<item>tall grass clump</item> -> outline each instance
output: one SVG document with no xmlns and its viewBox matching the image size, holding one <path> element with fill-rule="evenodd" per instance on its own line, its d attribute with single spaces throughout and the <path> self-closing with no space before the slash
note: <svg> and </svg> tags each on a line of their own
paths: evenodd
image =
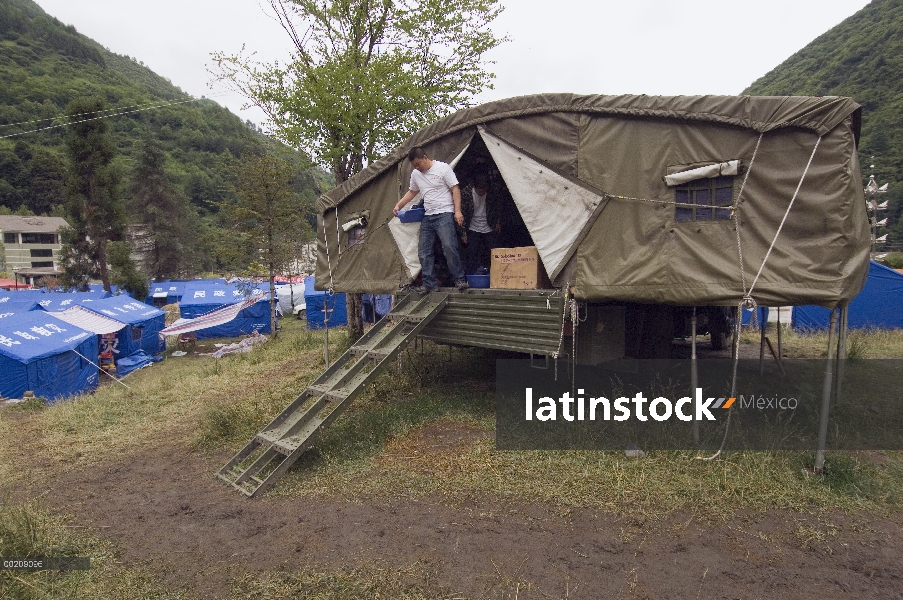
<svg viewBox="0 0 903 600">
<path fill-rule="evenodd" d="M 138 565 L 125 567 L 117 564 L 115 550 L 111 544 L 87 533 L 87 527 L 70 524 L 67 519 L 29 504 L 15 505 L 0 499 L 0 556 L 7 558 L 77 557 L 90 559 L 90 568 L 86 570 L 56 571 L 49 570 L 33 571 L 0 569 L 0 600 L 69 600 L 77 598 L 88 598 L 102 600 L 118 600 L 123 598 L 165 600 L 186 600 L 181 592 L 167 592 L 146 567 Z"/>
</svg>

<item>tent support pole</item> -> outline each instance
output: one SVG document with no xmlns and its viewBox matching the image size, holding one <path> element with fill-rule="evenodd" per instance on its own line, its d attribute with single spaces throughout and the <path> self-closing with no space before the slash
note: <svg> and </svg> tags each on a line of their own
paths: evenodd
<svg viewBox="0 0 903 600">
<path fill-rule="evenodd" d="M 693 397 L 698 386 L 697 356 L 696 347 L 697 318 L 696 309 L 694 305 L 691 320 L 691 397 Z M 696 446 L 700 445 L 700 429 L 699 420 L 693 419 L 693 439 Z"/>
<path fill-rule="evenodd" d="M 767 322 L 767 318 L 765 315 L 765 309 L 758 306 L 757 311 L 759 315 L 760 339 L 760 375 L 764 375 L 764 354 Z"/>
<path fill-rule="evenodd" d="M 777 307 L 777 332 L 778 354 L 778 361 L 781 362 L 783 358 L 782 335 L 781 308 L 782 307 Z"/>
<path fill-rule="evenodd" d="M 836 407 L 841 402 L 842 381 L 844 376 L 845 366 L 845 360 L 847 356 L 848 313 L 848 305 L 843 305 L 840 310 L 838 342 L 837 356 L 838 360 L 837 369 L 837 377 L 835 385 L 835 397 L 834 401 Z"/>
<path fill-rule="evenodd" d="M 830 402 L 833 385 L 833 373 L 835 329 L 838 322 L 837 310 L 832 310 L 830 316 L 828 343 L 828 348 L 823 386 L 823 393 L 819 424 L 818 443 L 813 471 L 817 474 L 824 474 L 825 453 L 829 421 Z"/>
<path fill-rule="evenodd" d="M 328 370 L 330 366 L 329 345 L 329 310 L 328 303 L 329 293 L 324 298 L 324 325 L 325 333 L 324 356 L 325 366 Z"/>
</svg>

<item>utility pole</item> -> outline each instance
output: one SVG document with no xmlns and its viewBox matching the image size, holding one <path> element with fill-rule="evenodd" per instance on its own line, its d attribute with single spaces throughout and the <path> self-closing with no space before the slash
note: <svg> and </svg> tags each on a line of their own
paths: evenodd
<svg viewBox="0 0 903 600">
<path fill-rule="evenodd" d="M 873 172 L 875 165 L 871 163 L 870 168 L 871 172 L 869 181 L 864 190 L 865 194 L 866 206 L 868 211 L 871 230 L 871 259 L 884 258 L 877 256 L 877 251 L 878 245 L 884 243 L 887 238 L 887 234 L 878 237 L 878 227 L 885 227 L 887 223 L 887 218 L 878 220 L 879 212 L 887 209 L 887 201 L 879 204 L 878 199 L 880 194 L 886 193 L 889 184 L 878 185 Z"/>
</svg>

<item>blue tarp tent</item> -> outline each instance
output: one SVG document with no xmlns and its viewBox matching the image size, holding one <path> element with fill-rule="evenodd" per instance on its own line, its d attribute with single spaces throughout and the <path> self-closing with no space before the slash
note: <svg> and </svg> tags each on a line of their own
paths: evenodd
<svg viewBox="0 0 903 600">
<path fill-rule="evenodd" d="M 98 369 L 90 362 L 97 359 L 98 349 L 98 340 L 96 335 L 59 320 L 42 311 L 31 311 L 0 320 L 0 395 L 13 398 L 21 398 L 25 391 L 33 391 L 35 395 L 55 401 L 70 396 L 93 390 L 98 382 Z"/>
<path fill-rule="evenodd" d="M 150 305 L 158 305 L 173 304 L 180 301 L 186 282 L 182 281 L 164 281 L 160 282 L 150 282 L 148 296 L 144 302 Z"/>
<path fill-rule="evenodd" d="M 202 280 L 186 283 L 180 305 L 180 317 L 188 319 L 196 318 L 230 304 L 242 301 L 247 295 L 236 285 L 216 283 Z M 268 300 L 263 300 L 239 312 L 237 317 L 228 323 L 197 331 L 198 339 L 221 337 L 234 337 L 251 334 L 254 330 L 263 333 L 270 333 L 270 317 Z"/>
<path fill-rule="evenodd" d="M 883 265 L 871 261 L 868 276 L 864 289 L 850 302 L 848 309 L 848 325 L 849 329 L 870 328 L 890 329 L 903 327 L 903 275 Z M 791 324 L 796 329 L 827 329 L 831 312 L 823 307 L 807 305 L 794 307 Z"/>
<path fill-rule="evenodd" d="M 328 324 L 329 328 L 347 325 L 347 314 L 345 293 L 330 295 L 324 291 L 318 291 L 314 289 L 315 277 L 308 277 L 305 281 L 305 298 L 308 329 L 325 329 L 324 317 L 328 314 Z"/>
<path fill-rule="evenodd" d="M 385 294 L 376 295 L 374 294 L 362 294 L 362 319 L 364 322 L 375 323 L 383 318 L 391 310 L 392 302 L 392 296 Z"/>
<path fill-rule="evenodd" d="M 165 326 L 165 312 L 156 308 L 151 307 L 128 296 L 125 295 L 98 300 L 81 305 L 86 309 L 109 317 L 128 325 L 117 333 L 117 346 L 114 350 L 117 359 L 127 357 L 141 351 L 150 356 L 162 353 L 165 349 L 165 341 L 158 334 Z"/>
<path fill-rule="evenodd" d="M 742 309 L 741 314 L 742 325 L 747 326 L 755 324 L 757 328 L 761 328 L 762 322 L 767 323 L 769 316 L 769 307 L 758 307 L 754 309 Z M 732 316 L 735 315 L 736 309 L 732 307 L 731 312 Z"/>
<path fill-rule="evenodd" d="M 64 293 L 48 293 L 34 299 L 43 309 L 50 312 L 55 311 L 60 311 L 75 305 L 87 305 L 94 301 L 112 296 L 106 291 L 103 292 L 86 292 Z"/>
</svg>

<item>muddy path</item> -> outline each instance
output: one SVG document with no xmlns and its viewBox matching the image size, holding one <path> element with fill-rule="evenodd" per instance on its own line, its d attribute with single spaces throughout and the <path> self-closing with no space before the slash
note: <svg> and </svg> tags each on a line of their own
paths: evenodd
<svg viewBox="0 0 903 600">
<path fill-rule="evenodd" d="M 440 498 L 417 500 L 346 500 L 338 490 L 334 497 L 318 500 L 271 497 L 249 500 L 212 477 L 229 456 L 197 454 L 177 442 L 171 446 L 149 448 L 89 469 L 78 469 L 49 477 L 24 494 L 40 497 L 55 510 L 71 515 L 120 547 L 122 561 L 148 564 L 167 587 L 201 598 L 228 597 L 232 579 L 245 573 L 306 569 L 325 571 L 371 567 L 418 570 L 430 574 L 431 586 L 470 598 L 764 598 L 826 599 L 831 598 L 903 598 L 903 518 L 841 513 L 815 515 L 784 511 L 736 513 L 728 506 L 711 506 L 715 518 L 703 520 L 686 515 L 673 515 L 662 521 L 647 522 L 586 509 L 570 509 L 507 501 L 471 499 L 452 506 Z"/>
</svg>

